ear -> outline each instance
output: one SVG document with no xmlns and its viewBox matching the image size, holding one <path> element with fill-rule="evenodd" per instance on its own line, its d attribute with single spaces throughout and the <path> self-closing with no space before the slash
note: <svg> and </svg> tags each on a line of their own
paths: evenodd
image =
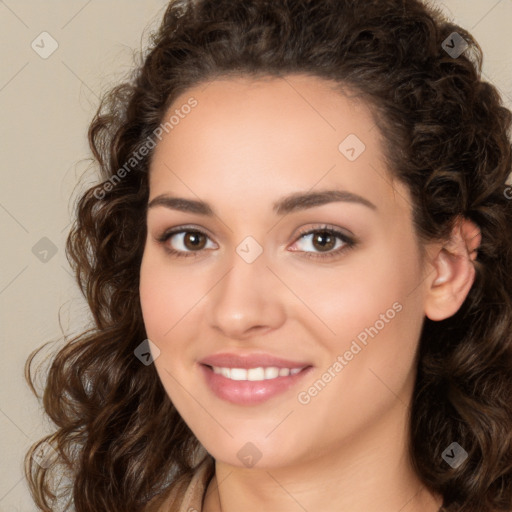
<svg viewBox="0 0 512 512">
<path fill-rule="evenodd" d="M 455 314 L 463 303 L 474 281 L 475 275 L 474 261 L 477 256 L 477 250 L 481 242 L 481 233 L 479 228 L 469 219 L 458 217 L 454 225 L 449 242 L 441 247 L 434 250 L 433 258 L 431 253 L 431 263 L 435 270 L 427 281 L 425 304 L 425 313 L 428 318 L 435 321 L 443 320 Z"/>
</svg>

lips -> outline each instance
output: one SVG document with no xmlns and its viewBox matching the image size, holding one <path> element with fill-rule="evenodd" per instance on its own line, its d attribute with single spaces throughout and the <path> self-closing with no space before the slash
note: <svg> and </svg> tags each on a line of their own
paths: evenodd
<svg viewBox="0 0 512 512">
<path fill-rule="evenodd" d="M 199 366 L 209 388 L 216 396 L 228 402 L 240 405 L 253 405 L 261 403 L 294 387 L 313 368 L 310 363 L 289 360 L 273 356 L 269 354 L 253 354 L 243 355 L 224 353 L 209 356 L 201 360 Z"/>
<path fill-rule="evenodd" d="M 252 354 L 242 355 L 227 353 L 222 353 L 209 356 L 201 360 L 200 363 L 206 365 L 214 367 L 237 368 L 249 369 L 253 368 L 266 367 L 288 368 L 292 369 L 297 368 L 303 368 L 312 365 L 308 362 L 299 362 L 288 360 L 270 355 L 271 354 Z"/>
</svg>

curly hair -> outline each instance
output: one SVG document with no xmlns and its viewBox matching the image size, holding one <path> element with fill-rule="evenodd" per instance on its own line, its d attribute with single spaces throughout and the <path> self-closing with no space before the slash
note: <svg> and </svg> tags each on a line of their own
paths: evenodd
<svg viewBox="0 0 512 512">
<path fill-rule="evenodd" d="M 507 180 L 512 168 L 510 133 L 512 114 L 504 105 L 495 87 L 481 79 L 482 50 L 470 33 L 444 17 L 437 8 L 417 0 L 177 0 L 170 3 L 148 49 L 129 77 L 105 94 L 89 127 L 89 142 L 102 182 L 87 189 L 77 201 L 74 223 L 67 238 L 66 253 L 93 316 L 94 326 L 68 340 L 56 353 L 49 367 L 42 398 L 45 411 L 57 428 L 31 447 L 25 458 L 25 470 L 33 498 L 41 510 L 53 510 L 64 495 L 77 511 L 143 511 L 151 497 L 169 490 L 180 476 L 193 473 L 201 446 L 167 396 L 153 365 L 142 365 L 133 352 L 146 336 L 139 298 L 139 273 L 146 234 L 145 214 L 149 195 L 148 172 L 153 150 L 140 150 L 154 135 L 175 98 L 192 86 L 228 76 L 281 77 L 297 72 L 333 81 L 370 103 L 385 141 L 385 160 L 391 174 L 407 186 L 413 200 L 413 222 L 420 241 L 447 240 L 456 219 L 462 215 L 480 226 L 482 240 L 475 264 L 476 279 L 458 313 L 443 321 L 425 320 L 419 343 L 416 380 L 410 412 L 409 455 L 412 466 L 427 488 L 443 496 L 445 511 L 484 512 L 512 509 L 512 207 Z M 469 453 L 465 463 L 453 469 L 442 458 L 442 451 L 455 440 Z M 450 55 L 443 44 L 455 31 L 469 45 L 461 55 Z M 32 456 L 45 445 L 57 455 L 53 464 L 37 464 Z M 36 395 L 31 363 L 41 347 L 32 353 L 24 366 L 27 380 Z M 70 483 L 59 494 L 58 467 L 70 477 Z"/>
</svg>

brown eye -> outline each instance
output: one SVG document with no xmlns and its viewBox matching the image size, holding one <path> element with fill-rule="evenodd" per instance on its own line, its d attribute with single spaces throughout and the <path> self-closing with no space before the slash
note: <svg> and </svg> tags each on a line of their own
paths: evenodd
<svg viewBox="0 0 512 512">
<path fill-rule="evenodd" d="M 195 256 L 200 254 L 206 247 L 210 237 L 204 232 L 194 229 L 190 229 L 180 228 L 167 231 L 157 238 L 158 242 L 162 244 L 167 252 L 174 256 Z"/>
<path fill-rule="evenodd" d="M 186 248 L 192 250 L 203 249 L 206 244 L 206 237 L 202 233 L 193 231 L 186 231 L 183 239 L 183 243 Z"/>
<path fill-rule="evenodd" d="M 301 233 L 298 239 L 295 243 L 296 248 L 292 250 L 302 253 L 303 257 L 321 259 L 334 258 L 340 256 L 348 250 L 353 248 L 357 245 L 357 241 L 353 238 L 342 232 L 337 229 L 326 226 L 319 226 L 315 228 Z"/>
<path fill-rule="evenodd" d="M 312 242 L 314 247 L 318 249 L 323 252 L 323 251 L 327 251 L 333 249 L 336 243 L 336 237 L 331 234 L 330 232 L 326 231 L 318 231 L 313 237 Z"/>
</svg>

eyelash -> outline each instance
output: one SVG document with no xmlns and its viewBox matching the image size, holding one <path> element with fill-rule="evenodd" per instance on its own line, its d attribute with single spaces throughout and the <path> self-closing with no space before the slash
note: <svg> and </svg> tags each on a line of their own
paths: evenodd
<svg viewBox="0 0 512 512">
<path fill-rule="evenodd" d="M 323 253 L 316 253 L 301 251 L 293 251 L 296 252 L 303 252 L 305 257 L 319 260 L 334 258 L 349 250 L 354 248 L 357 244 L 356 240 L 351 238 L 340 231 L 327 225 L 323 225 L 311 229 L 300 232 L 297 239 L 298 240 L 307 235 L 318 233 L 327 233 L 333 235 L 345 244 L 341 247 L 334 251 Z M 195 257 L 204 250 L 192 251 L 178 251 L 169 247 L 165 244 L 173 235 L 181 233 L 198 233 L 208 238 L 208 234 L 200 229 L 185 226 L 182 226 L 166 231 L 157 237 L 157 241 L 164 246 L 165 251 L 172 256 L 181 257 Z"/>
</svg>

